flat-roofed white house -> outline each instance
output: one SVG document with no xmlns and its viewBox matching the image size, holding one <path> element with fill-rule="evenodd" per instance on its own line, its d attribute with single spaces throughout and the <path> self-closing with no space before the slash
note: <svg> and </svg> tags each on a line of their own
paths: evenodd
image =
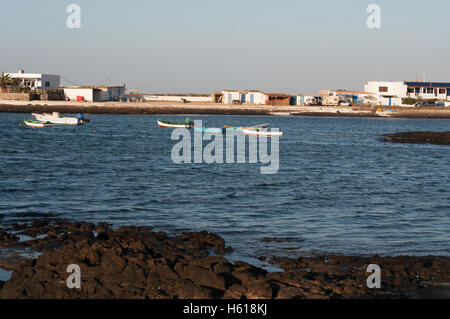
<svg viewBox="0 0 450 319">
<path fill-rule="evenodd" d="M 71 101 L 84 101 L 91 102 L 114 101 L 119 101 L 121 97 L 125 96 L 126 90 L 125 86 L 112 86 L 94 85 L 92 86 L 78 86 L 64 87 L 64 94 L 66 98 Z"/>
<path fill-rule="evenodd" d="M 221 92 L 223 96 L 223 103 L 226 104 L 232 104 L 236 102 L 234 101 L 240 102 L 241 100 L 241 95 L 240 91 L 236 90 L 224 90 Z"/>
<path fill-rule="evenodd" d="M 266 104 L 267 98 L 266 94 L 258 90 L 246 90 L 241 93 L 241 103 L 244 104 L 253 104 L 264 105 Z"/>
<path fill-rule="evenodd" d="M 386 98 L 392 97 L 401 98 L 407 98 L 407 85 L 403 82 L 378 81 L 369 81 L 365 86 L 364 91 L 367 92 L 373 93 Z"/>
<path fill-rule="evenodd" d="M 445 100 L 450 101 L 450 83 L 434 82 L 409 81 L 399 82 L 377 81 L 370 81 L 365 86 L 365 91 L 377 94 L 379 96 L 381 104 L 398 105 L 402 105 L 402 98 L 410 98 L 434 100 Z"/>
<path fill-rule="evenodd" d="M 426 99 L 449 100 L 450 102 L 450 83 L 434 82 L 407 81 L 404 82 L 407 87 L 407 97 L 417 98 L 422 99 Z"/>
<path fill-rule="evenodd" d="M 26 73 L 22 70 L 20 70 L 16 73 L 5 73 L 5 75 L 9 75 L 11 79 L 18 80 L 20 86 L 27 87 L 32 89 L 45 90 L 58 89 L 60 86 L 60 75 L 40 74 L 30 73 Z"/>
</svg>

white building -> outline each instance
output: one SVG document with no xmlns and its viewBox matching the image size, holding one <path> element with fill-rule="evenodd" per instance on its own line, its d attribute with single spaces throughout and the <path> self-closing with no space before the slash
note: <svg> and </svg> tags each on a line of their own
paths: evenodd
<svg viewBox="0 0 450 319">
<path fill-rule="evenodd" d="M 266 104 L 267 98 L 266 94 L 258 90 L 248 90 L 241 93 L 241 103 L 244 104 L 253 104 L 264 105 Z"/>
<path fill-rule="evenodd" d="M 442 100 L 446 100 L 450 101 L 450 83 L 432 82 L 407 81 L 406 81 L 405 84 L 407 87 L 407 97 L 415 98 L 420 99 L 426 99 L 433 100 L 431 99 Z"/>
<path fill-rule="evenodd" d="M 64 94 L 66 98 L 71 101 L 85 101 L 90 102 L 113 101 L 117 101 L 124 96 L 126 91 L 125 86 L 73 86 L 69 87 L 64 87 Z"/>
<path fill-rule="evenodd" d="M 224 90 L 221 92 L 223 96 L 223 100 L 222 98 L 224 104 L 233 104 L 235 101 L 240 102 L 241 100 L 241 95 L 240 91 L 234 90 Z"/>
<path fill-rule="evenodd" d="M 11 79 L 16 79 L 19 81 L 19 85 L 33 89 L 46 90 L 54 89 L 58 89 L 60 85 L 60 75 L 40 74 L 26 73 L 25 74 L 23 70 L 19 70 L 18 73 L 5 73 L 5 75 L 9 75 Z"/>
<path fill-rule="evenodd" d="M 377 94 L 378 95 L 380 104 L 389 105 L 402 105 L 402 98 L 411 98 L 429 100 L 445 100 L 450 101 L 450 83 L 430 82 L 411 81 L 397 82 L 388 82 L 370 81 L 365 86 L 365 91 Z"/>
<path fill-rule="evenodd" d="M 407 85 L 403 82 L 376 81 L 369 81 L 365 86 L 364 90 L 367 92 L 373 93 L 386 98 L 392 97 L 403 98 L 407 98 Z"/>
</svg>

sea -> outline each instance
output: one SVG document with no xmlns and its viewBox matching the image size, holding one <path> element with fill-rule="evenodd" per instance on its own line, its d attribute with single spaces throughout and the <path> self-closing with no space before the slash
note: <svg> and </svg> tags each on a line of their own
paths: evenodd
<svg viewBox="0 0 450 319">
<path fill-rule="evenodd" d="M 450 256 L 450 150 L 449 146 L 387 143 L 382 140 L 382 134 L 416 131 L 450 131 L 450 119 L 412 119 L 274 116 L 180 115 L 87 115 L 91 122 L 78 126 L 58 126 L 42 128 L 30 128 L 23 125 L 23 120 L 30 118 L 29 114 L 5 114 L 0 114 L 0 226 L 6 228 L 13 223 L 50 216 L 56 216 L 73 221 L 106 222 L 115 227 L 127 225 L 144 226 L 173 235 L 204 230 L 221 235 L 233 249 L 230 258 L 251 260 L 263 256 L 281 256 L 294 257 L 333 254 L 357 256 L 375 255 L 390 256 L 408 255 L 419 256 L 431 255 Z M 207 127 L 246 126 L 268 123 L 284 133 L 275 141 L 268 139 L 268 154 L 275 149 L 271 142 L 278 143 L 278 171 L 273 174 L 261 174 L 262 162 L 228 163 L 175 163 L 172 153 L 179 140 L 173 129 L 158 128 L 157 119 L 183 123 L 186 117 L 201 121 Z"/>
</svg>

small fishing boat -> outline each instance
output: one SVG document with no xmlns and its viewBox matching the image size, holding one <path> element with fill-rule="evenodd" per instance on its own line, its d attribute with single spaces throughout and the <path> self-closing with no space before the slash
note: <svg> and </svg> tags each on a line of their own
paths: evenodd
<svg viewBox="0 0 450 319">
<path fill-rule="evenodd" d="M 268 127 L 270 125 L 268 124 L 263 124 L 259 125 L 246 127 L 242 127 L 226 126 L 227 125 L 223 126 L 228 130 L 230 131 L 241 132 L 245 129 L 263 129 Z"/>
<path fill-rule="evenodd" d="M 216 128 L 198 127 L 194 127 L 194 131 L 208 133 L 224 133 L 225 131 L 225 129 L 220 128 Z"/>
<path fill-rule="evenodd" d="M 274 132 L 265 130 L 257 129 L 243 129 L 243 133 L 247 135 L 265 136 L 269 137 L 274 136 L 282 136 L 283 134 L 283 132 Z"/>
<path fill-rule="evenodd" d="M 157 120 L 158 125 L 159 127 L 172 128 L 192 128 L 193 126 L 190 119 L 186 119 L 185 123 L 176 123 L 159 120 Z"/>
<path fill-rule="evenodd" d="M 31 127 L 39 128 L 52 126 L 52 123 L 48 122 L 39 121 L 33 120 L 24 120 L 25 125 Z"/>
<path fill-rule="evenodd" d="M 397 114 L 399 112 L 396 110 L 389 109 L 383 108 L 378 108 L 376 112 L 376 116 L 377 115 L 381 117 L 391 117 Z"/>
<path fill-rule="evenodd" d="M 53 112 L 52 114 L 46 113 L 40 114 L 36 113 L 32 113 L 32 114 L 36 119 L 37 121 L 44 122 L 48 122 L 52 124 L 63 125 L 78 125 L 82 124 L 84 120 L 84 116 L 83 114 L 79 114 L 75 117 L 62 117 L 59 112 Z"/>
</svg>

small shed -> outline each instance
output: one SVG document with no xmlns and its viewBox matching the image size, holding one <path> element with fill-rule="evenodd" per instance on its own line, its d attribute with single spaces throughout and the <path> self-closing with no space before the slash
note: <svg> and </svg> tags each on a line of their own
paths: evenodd
<svg viewBox="0 0 450 319">
<path fill-rule="evenodd" d="M 236 104 L 241 102 L 241 95 L 240 91 L 236 90 L 224 90 L 221 92 L 223 96 L 223 103 L 226 104 Z"/>
<path fill-rule="evenodd" d="M 244 104 L 252 104 L 265 105 L 266 103 L 267 98 L 266 94 L 258 90 L 246 90 L 241 93 L 241 103 Z"/>
</svg>

